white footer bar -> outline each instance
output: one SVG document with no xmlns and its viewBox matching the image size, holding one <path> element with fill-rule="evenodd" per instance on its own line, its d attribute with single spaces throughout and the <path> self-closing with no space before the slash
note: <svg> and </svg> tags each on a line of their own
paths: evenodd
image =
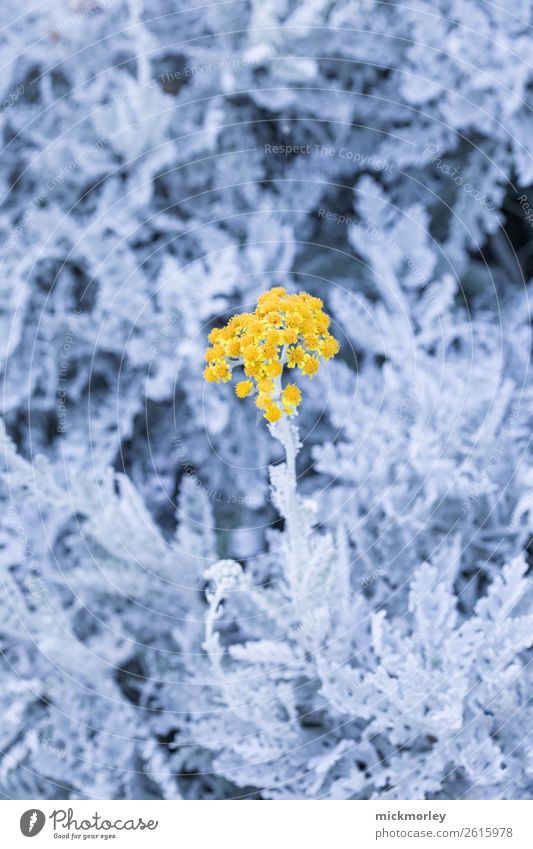
<svg viewBox="0 0 533 849">
<path fill-rule="evenodd" d="M 407 847 L 411 849 L 444 849 L 448 847 L 504 847 L 508 849 L 533 849 L 533 801 L 367 802 L 286 801 L 282 802 L 163 801 L 2 801 L 2 845 L 8 847 L 28 846 L 43 847 L 75 844 L 124 847 L 210 847 L 225 849 L 352 849 Z"/>
</svg>

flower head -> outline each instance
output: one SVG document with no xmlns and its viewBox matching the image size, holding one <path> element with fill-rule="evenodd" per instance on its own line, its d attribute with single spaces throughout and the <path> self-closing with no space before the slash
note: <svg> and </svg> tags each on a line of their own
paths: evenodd
<svg viewBox="0 0 533 849">
<path fill-rule="evenodd" d="M 241 381 L 237 383 L 235 387 L 235 391 L 238 397 L 241 398 L 247 397 L 253 390 L 253 385 L 252 381 Z"/>
<path fill-rule="evenodd" d="M 301 401 L 301 390 L 294 384 L 282 385 L 283 370 L 285 365 L 290 369 L 298 368 L 301 374 L 313 378 L 320 366 L 320 358 L 327 360 L 336 355 L 340 344 L 329 332 L 330 319 L 324 311 L 322 301 L 305 292 L 289 295 L 283 287 L 275 287 L 259 297 L 255 312 L 233 316 L 224 327 L 213 329 L 208 336 L 210 344 L 205 355 L 207 365 L 203 373 L 206 381 L 219 383 L 231 380 L 233 368 L 243 366 L 245 378 L 236 384 L 235 391 L 240 399 L 257 393 L 256 404 L 268 422 L 275 422 L 285 415 L 294 415 Z"/>
<path fill-rule="evenodd" d="M 282 399 L 284 410 L 290 416 L 301 402 L 301 393 L 299 388 L 293 384 L 288 384 L 282 392 Z"/>
</svg>

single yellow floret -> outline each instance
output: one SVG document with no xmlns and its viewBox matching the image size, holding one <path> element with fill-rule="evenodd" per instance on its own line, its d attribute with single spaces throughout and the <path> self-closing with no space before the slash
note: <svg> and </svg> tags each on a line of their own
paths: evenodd
<svg viewBox="0 0 533 849">
<path fill-rule="evenodd" d="M 317 372 L 320 364 L 318 358 L 305 354 L 304 361 L 302 367 L 301 367 L 305 374 L 312 378 Z"/>
<path fill-rule="evenodd" d="M 228 340 L 225 346 L 225 352 L 226 356 L 233 358 L 240 356 L 241 352 L 241 342 L 239 338 L 234 338 Z"/>
<path fill-rule="evenodd" d="M 226 382 L 231 380 L 231 371 L 225 362 L 218 362 L 220 363 L 213 364 L 207 367 L 204 371 L 204 378 L 209 382 Z"/>
<path fill-rule="evenodd" d="M 283 367 L 281 362 L 274 360 L 274 361 L 265 365 L 264 370 L 266 374 L 270 377 L 279 377 L 282 373 Z"/>
<path fill-rule="evenodd" d="M 265 409 L 272 403 L 272 399 L 270 394 L 266 393 L 259 393 L 257 398 L 255 402 L 256 406 L 260 409 Z"/>
<path fill-rule="evenodd" d="M 319 351 L 322 356 L 327 360 L 328 360 L 337 354 L 339 350 L 339 344 L 337 340 L 332 336 L 328 334 L 325 338 L 321 343 L 319 347 Z"/>
<path fill-rule="evenodd" d="M 278 421 L 282 415 L 282 411 L 276 404 L 272 403 L 266 409 L 264 413 L 264 418 L 268 421 L 272 423 Z"/>
<path fill-rule="evenodd" d="M 284 402 L 292 406 L 296 406 L 300 403 L 301 399 L 301 394 L 300 390 L 296 385 L 292 384 L 288 384 L 285 388 L 282 393 L 282 397 Z"/>
<path fill-rule="evenodd" d="M 261 376 L 262 372 L 260 361 L 256 359 L 246 359 L 244 365 L 244 370 L 245 374 L 249 377 L 259 378 Z"/>
<path fill-rule="evenodd" d="M 274 383 L 273 379 L 269 378 L 263 378 L 256 381 L 258 392 L 263 393 L 272 394 L 274 391 Z"/>
<path fill-rule="evenodd" d="M 235 389 L 236 395 L 240 398 L 246 397 L 252 393 L 253 389 L 253 385 L 252 381 L 248 380 L 249 381 L 241 381 L 236 384 Z"/>
<path fill-rule="evenodd" d="M 219 360 L 223 358 L 225 354 L 225 348 L 223 344 L 216 344 L 207 349 L 205 353 L 205 360 L 210 362 L 214 362 Z"/>
<path fill-rule="evenodd" d="M 265 343 L 262 350 L 265 360 L 272 360 L 277 358 L 279 352 L 278 350 L 278 346 L 269 343 Z"/>
<path fill-rule="evenodd" d="M 288 384 L 282 392 L 282 401 L 284 410 L 289 417 L 294 414 L 301 400 L 301 393 L 298 387 L 293 384 Z"/>
<path fill-rule="evenodd" d="M 300 346 L 298 345 L 293 348 L 289 348 L 288 355 L 287 364 L 289 368 L 293 368 L 297 366 L 302 366 L 305 358 L 305 350 Z"/>
</svg>

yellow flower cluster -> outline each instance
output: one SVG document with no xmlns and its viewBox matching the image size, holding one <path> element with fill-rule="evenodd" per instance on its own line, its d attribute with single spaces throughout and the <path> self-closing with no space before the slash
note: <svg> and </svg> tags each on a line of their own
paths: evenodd
<svg viewBox="0 0 533 849">
<path fill-rule="evenodd" d="M 321 357 L 327 361 L 339 351 L 339 343 L 328 331 L 330 320 L 324 311 L 322 300 L 304 292 L 289 294 L 281 287 L 276 287 L 260 296 L 255 312 L 237 315 L 230 319 L 225 327 L 212 330 L 209 336 L 210 345 L 205 355 L 208 364 L 203 374 L 207 382 L 226 382 L 231 380 L 233 367 L 243 365 L 246 378 L 235 385 L 236 396 L 244 398 L 257 393 L 255 404 L 269 422 L 275 422 L 285 414 L 293 415 L 301 401 L 301 392 L 295 384 L 280 385 L 284 365 L 290 369 L 297 368 L 311 379 L 318 371 Z"/>
</svg>

